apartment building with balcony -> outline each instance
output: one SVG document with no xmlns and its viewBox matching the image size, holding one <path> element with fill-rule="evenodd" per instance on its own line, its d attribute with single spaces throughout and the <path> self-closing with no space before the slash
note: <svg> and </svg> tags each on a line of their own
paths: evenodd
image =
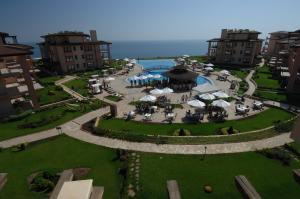
<svg viewBox="0 0 300 199">
<path fill-rule="evenodd" d="M 17 42 L 17 37 L 7 34 L 9 33 L 0 32 L 0 117 L 4 117 L 10 114 L 14 114 L 17 109 L 20 108 L 20 110 L 30 109 L 32 108 L 38 110 L 39 106 L 35 90 L 41 88 L 39 84 L 35 82 L 35 69 L 33 68 L 31 56 L 32 52 L 32 47 L 27 45 L 19 44 Z"/>
<path fill-rule="evenodd" d="M 221 37 L 208 40 L 208 55 L 211 62 L 217 64 L 233 66 L 238 66 L 245 67 L 254 66 L 259 63 L 260 59 L 261 49 L 263 40 L 258 38 L 260 32 L 246 29 L 222 29 Z"/>
<path fill-rule="evenodd" d="M 97 38 L 97 34 L 95 30 L 91 30 L 90 35 L 82 32 L 68 31 L 60 32 L 41 36 L 44 40 L 44 42 L 38 43 L 40 47 L 41 55 L 45 65 L 48 70 L 56 72 L 60 74 L 69 73 L 94 68 L 99 68 L 103 67 L 105 63 L 109 63 L 111 59 L 111 53 L 110 49 L 112 43 L 110 42 L 99 40 Z"/>
<path fill-rule="evenodd" d="M 269 66 L 274 74 L 280 76 L 282 84 L 286 89 L 290 93 L 300 93 L 300 88 L 299 90 L 300 82 L 300 60 L 299 62 L 300 56 L 299 50 L 300 40 L 300 29 L 295 31 L 280 31 L 269 33 L 270 34 L 269 38 L 267 42 L 267 47 L 265 57 Z"/>
</svg>

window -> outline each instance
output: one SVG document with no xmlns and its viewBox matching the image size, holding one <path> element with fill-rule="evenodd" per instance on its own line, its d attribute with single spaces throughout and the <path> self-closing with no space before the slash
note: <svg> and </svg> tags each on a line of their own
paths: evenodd
<svg viewBox="0 0 300 199">
<path fill-rule="evenodd" d="M 233 50 L 233 54 L 237 53 L 235 52 L 237 51 Z"/>
<path fill-rule="evenodd" d="M 86 63 L 83 63 L 83 67 L 86 68 Z"/>
<path fill-rule="evenodd" d="M 73 57 L 71 56 L 65 56 L 66 63 L 67 62 L 72 62 L 73 61 Z"/>
<path fill-rule="evenodd" d="M 85 51 L 92 51 L 92 46 L 91 45 L 87 45 L 86 47 L 85 45 Z"/>
<path fill-rule="evenodd" d="M 64 52 L 72 52 L 71 47 L 69 46 L 65 46 L 64 48 Z"/>
<path fill-rule="evenodd" d="M 75 65 L 77 66 L 77 69 L 79 69 L 79 64 Z"/>
<path fill-rule="evenodd" d="M 78 58 L 76 54 L 75 56 L 75 60 L 78 60 Z"/>
<path fill-rule="evenodd" d="M 243 54 L 243 50 L 240 50 L 240 54 Z"/>
<path fill-rule="evenodd" d="M 73 50 L 76 51 L 76 46 L 73 46 Z"/>
<path fill-rule="evenodd" d="M 93 60 L 93 56 L 94 55 L 90 54 L 86 56 L 86 59 L 89 60 Z"/>
<path fill-rule="evenodd" d="M 80 50 L 82 51 L 83 50 L 83 46 L 80 46 Z"/>
<path fill-rule="evenodd" d="M 241 62 L 241 58 L 239 58 L 238 61 Z"/>
<path fill-rule="evenodd" d="M 84 55 L 80 56 L 83 58 L 81 59 L 85 59 L 85 56 Z"/>
</svg>

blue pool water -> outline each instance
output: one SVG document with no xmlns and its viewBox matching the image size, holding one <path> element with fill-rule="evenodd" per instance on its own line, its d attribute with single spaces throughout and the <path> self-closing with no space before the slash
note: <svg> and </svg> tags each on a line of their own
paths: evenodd
<svg viewBox="0 0 300 199">
<path fill-rule="evenodd" d="M 155 69 L 159 68 L 160 69 L 168 69 L 173 67 L 177 64 L 176 63 L 173 59 L 158 59 L 156 60 L 140 60 L 139 59 L 138 64 L 142 65 L 142 66 L 144 70 Z"/>
<path fill-rule="evenodd" d="M 174 60 L 170 59 L 160 59 L 156 60 L 139 60 L 138 63 L 140 65 L 143 67 L 144 72 L 138 75 L 145 75 L 149 74 L 154 75 L 159 74 L 161 75 L 168 70 L 176 65 L 176 63 Z M 212 80 L 203 76 L 199 75 L 196 80 L 198 86 L 206 83 L 213 84 Z M 155 80 L 162 80 L 166 78 L 167 77 L 163 77 Z M 151 81 L 151 79 L 148 79 L 148 81 Z"/>
</svg>

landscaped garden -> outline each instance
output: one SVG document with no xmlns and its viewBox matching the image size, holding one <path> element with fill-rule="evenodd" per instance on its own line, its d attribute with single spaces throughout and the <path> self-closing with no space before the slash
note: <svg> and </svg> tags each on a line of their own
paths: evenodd
<svg viewBox="0 0 300 199">
<path fill-rule="evenodd" d="M 64 92 L 62 88 L 58 86 L 55 85 L 55 81 L 59 80 L 61 78 L 59 77 L 42 77 L 38 79 L 39 82 L 44 88 L 37 90 L 37 94 L 38 100 L 40 105 L 44 105 L 61 101 L 63 100 L 70 99 L 71 97 L 68 93 Z"/>
<path fill-rule="evenodd" d="M 104 186 L 104 198 L 120 198 L 121 186 L 123 189 L 123 196 L 127 194 L 127 187 L 131 187 L 130 191 L 137 188 L 140 190 L 135 192 L 135 198 L 144 199 L 153 198 L 160 199 L 166 198 L 168 194 L 166 187 L 167 180 L 177 180 L 182 198 L 241 198 L 242 196 L 235 185 L 234 176 L 239 175 L 245 175 L 262 197 L 267 199 L 296 198 L 299 196 L 300 192 L 299 186 L 292 176 L 292 170 L 300 167 L 299 163 L 289 157 L 288 164 L 284 165 L 279 159 L 271 159 L 259 153 L 253 152 L 231 154 L 209 155 L 174 155 L 143 153 L 136 153 L 133 159 L 133 152 L 128 155 L 129 162 L 126 164 L 127 160 L 126 156 L 120 158 L 118 151 L 89 144 L 69 138 L 65 136 L 60 136 L 47 141 L 29 145 L 21 151 L 15 152 L 11 149 L 7 149 L 0 152 L 0 171 L 8 173 L 8 182 L 0 193 L 0 199 L 20 198 L 33 199 L 48 197 L 45 193 L 38 193 L 31 190 L 28 182 L 28 178 L 31 174 L 42 171 L 60 172 L 66 169 L 79 168 L 90 168 L 90 171 L 79 179 L 94 179 L 94 186 Z M 212 187 L 212 193 L 205 193 L 203 188 L 206 184 Z M 128 179 L 123 187 L 122 176 L 127 175 Z M 125 160 L 124 165 L 120 163 L 119 159 Z M 280 150 L 268 150 L 272 152 L 276 153 Z"/>
<path fill-rule="evenodd" d="M 300 167 L 299 163 L 292 160 L 290 166 L 284 166 L 280 161 L 273 159 L 269 159 L 262 155 L 254 152 L 247 153 L 210 155 L 172 155 L 150 154 L 140 153 L 140 161 L 139 184 L 141 191 L 136 195 L 141 199 L 150 199 L 154 198 L 159 199 L 167 198 L 167 194 L 166 184 L 167 180 L 177 180 L 182 198 L 243 198 L 236 186 L 234 180 L 234 176 L 239 175 L 245 175 L 250 181 L 261 196 L 266 199 L 297 198 L 300 193 L 299 185 L 294 179 L 292 175 L 292 170 Z M 213 193 L 205 193 L 203 189 L 204 185 L 210 185 L 213 189 Z"/>
<path fill-rule="evenodd" d="M 270 108 L 256 115 L 248 117 L 244 119 L 228 121 L 220 122 L 213 122 L 198 124 L 179 123 L 168 124 L 150 123 L 146 123 L 134 121 L 126 121 L 122 119 L 110 118 L 105 118 L 100 121 L 99 126 L 100 129 L 105 129 L 111 132 L 116 131 L 116 132 L 134 134 L 141 135 L 145 134 L 154 135 L 173 135 L 175 130 L 180 129 L 186 129 L 190 131 L 192 135 L 214 135 L 218 134 L 220 129 L 226 127 L 232 127 L 240 132 L 252 131 L 262 129 L 274 125 L 276 122 L 290 120 L 294 115 L 291 113 L 280 109 L 274 108 Z"/>
<path fill-rule="evenodd" d="M 25 112 L 20 115 L 13 117 L 8 118 L 6 121 L 1 121 L 0 126 L 1 131 L 0 132 L 0 140 L 3 140 L 15 137 L 37 132 L 53 128 L 75 118 L 91 111 L 99 108 L 105 105 L 104 103 L 98 100 L 94 100 L 96 101 L 78 103 L 63 105 L 64 106 L 53 107 L 35 112 L 29 111 Z"/>
<path fill-rule="evenodd" d="M 121 98 L 123 97 L 121 97 L 114 95 L 107 95 L 109 96 L 105 96 L 104 98 L 114 102 L 118 102 L 123 99 Z"/>
<path fill-rule="evenodd" d="M 71 80 L 65 83 L 64 84 L 64 85 L 73 90 L 81 95 L 85 97 L 87 97 L 91 95 L 89 92 L 87 85 L 88 79 L 86 78 L 78 78 Z"/>
<path fill-rule="evenodd" d="M 32 174 L 41 171 L 62 172 L 63 170 L 81 167 L 90 168 L 90 172 L 81 179 L 94 179 L 93 186 L 105 186 L 104 198 L 119 199 L 119 192 L 120 180 L 118 174 L 119 162 L 113 161 L 116 156 L 116 151 L 78 141 L 64 136 L 59 136 L 59 137 L 36 144 L 30 144 L 23 151 L 17 152 L 13 152 L 11 148 L 0 152 L 0 171 L 8 173 L 8 182 L 0 193 L 0 199 L 33 199 L 48 198 L 49 196 L 44 193 L 39 193 L 29 190 L 29 184 L 26 179 Z"/>
<path fill-rule="evenodd" d="M 255 74 L 254 77 L 254 79 L 257 84 L 258 88 L 261 88 L 274 90 L 281 89 L 280 83 L 279 80 L 273 77 L 271 72 L 268 66 L 263 66 L 263 67 L 258 69 Z"/>
</svg>

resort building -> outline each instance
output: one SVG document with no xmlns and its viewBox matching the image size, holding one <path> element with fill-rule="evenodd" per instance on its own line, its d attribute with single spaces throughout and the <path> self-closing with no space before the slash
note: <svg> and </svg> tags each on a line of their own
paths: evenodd
<svg viewBox="0 0 300 199">
<path fill-rule="evenodd" d="M 258 35 L 261 34 L 260 32 L 246 29 L 241 30 L 233 29 L 235 30 L 229 29 L 222 29 L 221 38 L 215 38 L 208 41 L 209 45 L 208 46 L 208 55 L 211 62 L 217 64 L 225 65 L 248 66 L 254 66 L 259 63 L 260 59 L 259 59 L 261 52 L 262 42 L 263 40 L 258 38 Z"/>
<path fill-rule="evenodd" d="M 110 62 L 111 58 L 111 53 L 110 51 L 111 43 L 106 41 L 101 41 L 97 39 L 97 34 L 95 30 L 91 30 L 89 35 L 82 32 L 67 31 L 44 35 L 45 36 L 41 36 L 45 41 L 39 44 L 42 58 L 47 69 L 51 71 L 56 72 L 60 74 L 67 73 L 89 69 L 94 68 L 98 68 L 102 67 L 105 63 Z"/>
<path fill-rule="evenodd" d="M 289 93 L 295 93 L 293 92 L 299 93 L 300 91 L 299 87 L 300 83 L 299 77 L 300 59 L 299 47 L 300 43 L 300 30 L 290 32 L 286 31 L 279 31 L 271 33 L 269 38 L 267 42 L 267 48 L 265 56 L 271 69 L 273 73 L 281 77 L 282 85 L 286 88 Z"/>
<path fill-rule="evenodd" d="M 16 36 L 12 36 L 7 33 L 0 32 L 0 117 L 15 113 L 14 110 L 22 110 L 30 108 L 37 109 L 39 108 L 39 106 L 35 90 L 41 88 L 39 84 L 35 82 L 35 71 L 32 64 L 31 56 L 32 52 L 31 51 L 32 47 L 22 44 L 18 44 Z"/>
</svg>

